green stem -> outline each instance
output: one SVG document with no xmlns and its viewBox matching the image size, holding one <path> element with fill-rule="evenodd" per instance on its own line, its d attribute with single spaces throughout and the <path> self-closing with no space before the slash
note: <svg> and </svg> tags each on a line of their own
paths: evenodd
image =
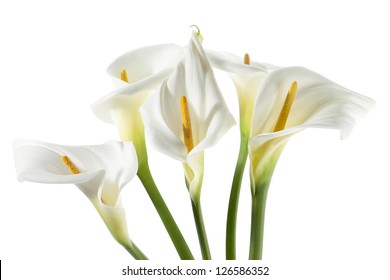
<svg viewBox="0 0 390 280">
<path fill-rule="evenodd" d="M 200 201 L 199 199 L 195 200 L 191 200 L 195 223 L 196 224 L 197 232 L 203 260 L 211 260 L 211 255 L 210 251 L 206 232 L 203 217 Z"/>
<path fill-rule="evenodd" d="M 169 210 L 162 197 L 154 181 L 149 168 L 147 161 L 140 162 L 142 163 L 139 167 L 137 174 L 145 188 L 155 207 L 170 237 L 179 255 L 182 260 L 193 260 L 194 258 L 182 234 Z"/>
<path fill-rule="evenodd" d="M 226 260 L 236 260 L 236 234 L 237 214 L 240 192 L 243 175 L 248 155 L 248 138 L 245 133 L 241 133 L 241 137 L 240 148 L 235 171 L 232 184 L 230 196 L 227 216 L 226 235 Z"/>
<path fill-rule="evenodd" d="M 134 243 L 129 243 L 131 244 L 126 243 L 121 245 L 135 258 L 133 259 L 140 260 L 148 260 L 148 259 L 143 253 Z"/>
<path fill-rule="evenodd" d="M 185 240 L 172 215 L 158 189 L 155 183 L 149 168 L 144 129 L 140 114 L 138 114 L 138 118 L 130 128 L 126 127 L 128 130 L 124 129 L 121 134 L 121 139 L 124 140 L 132 141 L 136 151 L 138 160 L 138 169 L 137 174 L 156 209 L 172 241 L 179 255 L 182 260 L 193 260 L 194 258 Z"/>
<path fill-rule="evenodd" d="M 269 183 L 261 184 L 255 188 L 255 191 L 252 197 L 252 209 L 251 228 L 250 245 L 249 260 L 261 260 L 262 258 L 263 243 L 264 231 L 264 226 L 266 205 L 267 195 L 268 191 Z"/>
</svg>

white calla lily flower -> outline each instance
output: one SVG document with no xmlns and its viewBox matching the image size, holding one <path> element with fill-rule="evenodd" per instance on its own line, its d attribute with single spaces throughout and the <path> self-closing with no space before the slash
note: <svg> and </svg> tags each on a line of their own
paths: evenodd
<svg viewBox="0 0 390 280">
<path fill-rule="evenodd" d="M 131 142 L 121 142 L 111 141 L 102 145 L 88 146 L 65 146 L 29 140 L 17 140 L 14 144 L 15 165 L 19 181 L 27 181 L 40 183 L 61 184 L 75 184 L 88 198 L 97 210 L 113 237 L 131 253 L 136 258 L 144 259 L 146 258 L 130 239 L 127 226 L 125 211 L 121 204 L 120 191 L 136 174 L 138 165 L 135 150 Z"/>
<path fill-rule="evenodd" d="M 185 51 L 185 57 L 176 67 L 172 74 L 162 85 L 159 91 L 148 99 L 140 110 L 146 127 L 146 132 L 153 146 L 160 151 L 175 159 L 187 164 L 186 174 L 189 185 L 189 190 L 192 198 L 199 196 L 201 183 L 203 176 L 203 154 L 204 150 L 214 145 L 235 123 L 234 119 L 227 107 L 219 89 L 206 55 L 196 34 L 194 32 Z"/>
<path fill-rule="evenodd" d="M 329 80 L 310 70 L 300 67 L 285 67 L 271 72 L 266 78 L 263 83 L 256 100 L 249 144 L 251 163 L 251 173 L 254 180 L 267 180 L 271 173 L 269 168 L 264 168 L 263 163 L 269 159 L 275 162 L 275 157 L 290 137 L 296 133 L 306 128 L 327 128 L 339 130 L 342 139 L 346 138 L 352 130 L 357 119 L 363 116 L 371 110 L 375 103 L 372 99 L 353 92 Z M 269 169 L 267 177 L 266 174 L 265 169 Z"/>
<path fill-rule="evenodd" d="M 245 135 L 249 136 L 253 113 L 254 106 L 257 94 L 262 83 L 267 74 L 274 69 L 279 68 L 271 64 L 261 63 L 251 61 L 249 55 L 245 54 L 243 58 L 230 53 L 207 50 L 206 52 L 212 66 L 228 73 L 232 79 L 234 83 L 238 97 L 240 117 L 240 125 L 241 133 L 245 133 Z"/>
<path fill-rule="evenodd" d="M 255 104 L 249 144 L 251 184 L 253 200 L 250 259 L 261 259 L 262 255 L 263 230 L 266 200 L 269 185 L 276 165 L 282 151 L 291 136 L 307 128 L 318 128 L 339 129 L 342 140 L 347 137 L 355 124 L 356 119 L 366 114 L 374 105 L 374 101 L 369 98 L 353 92 L 329 80 L 310 70 L 300 67 L 287 67 L 274 70 L 266 76 L 259 90 Z"/>
<path fill-rule="evenodd" d="M 97 101 L 92 105 L 92 109 L 96 116 L 106 122 L 115 124 L 123 141 L 137 141 L 139 137 L 143 138 L 143 124 L 139 114 L 139 109 L 147 99 L 152 92 L 158 88 L 161 84 L 172 72 L 174 68 L 183 56 L 183 48 L 172 44 L 164 44 L 141 48 L 129 52 L 119 57 L 109 66 L 107 71 L 112 77 L 117 89 Z"/>
<path fill-rule="evenodd" d="M 183 163 L 187 186 L 191 198 L 198 235 L 203 259 L 211 259 L 200 203 L 200 197 L 204 171 L 204 151 L 215 144 L 235 122 L 222 97 L 209 62 L 200 42 L 201 34 L 193 32 L 182 62 L 180 61 L 170 76 L 162 85 L 159 91 L 150 97 L 141 108 L 141 113 L 151 144 L 158 150 Z"/>
</svg>

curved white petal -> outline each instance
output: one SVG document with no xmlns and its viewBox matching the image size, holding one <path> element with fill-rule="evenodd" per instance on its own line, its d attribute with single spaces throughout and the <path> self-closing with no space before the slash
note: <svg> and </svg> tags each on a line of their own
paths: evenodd
<svg viewBox="0 0 390 280">
<path fill-rule="evenodd" d="M 130 241 L 128 235 L 127 226 L 124 209 L 122 208 L 119 195 L 121 188 L 125 185 L 136 175 L 137 169 L 137 163 L 136 152 L 131 142 L 124 142 L 124 143 L 113 141 L 97 146 L 64 146 L 30 140 L 16 140 L 14 144 L 15 166 L 19 180 L 26 180 L 34 182 L 47 183 L 73 183 L 87 196 L 95 207 L 113 236 L 117 240 L 122 244 Z M 63 164 L 61 159 L 65 154 L 77 167 L 81 173 L 77 174 L 71 174 L 67 167 Z"/>
<path fill-rule="evenodd" d="M 71 183 L 81 186 L 82 191 L 89 197 L 94 197 L 98 196 L 98 192 L 107 192 L 103 188 L 112 189 L 114 185 L 117 190 L 113 190 L 118 197 L 119 190 L 131 180 L 135 175 L 138 168 L 135 150 L 131 142 L 124 142 L 124 143 L 113 141 L 97 146 L 66 146 L 30 140 L 16 140 L 14 144 L 15 166 L 19 180 L 26 180 L 34 182 L 47 183 Z M 68 156 L 72 161 L 80 170 L 81 174 L 71 174 L 61 160 L 64 155 Z M 116 204 L 116 197 L 114 201 L 108 199 L 112 204 Z"/>
<path fill-rule="evenodd" d="M 190 197 L 195 201 L 196 199 L 200 199 L 200 196 L 203 179 L 204 171 L 204 152 L 199 152 L 197 153 L 189 154 L 187 158 L 187 163 L 190 168 L 190 170 L 185 169 L 184 168 L 186 177 L 188 184 L 188 190 L 190 194 Z"/>
<path fill-rule="evenodd" d="M 65 147 L 65 149 L 61 146 L 37 141 L 20 139 L 14 142 L 14 154 L 16 171 L 17 171 L 18 180 L 25 181 L 25 180 L 40 183 L 71 183 L 75 184 L 87 182 L 93 179 L 103 168 L 93 169 L 89 169 L 88 171 L 74 175 L 70 175 L 70 172 L 62 162 L 61 158 L 64 154 L 71 158 L 76 158 L 74 153 Z M 79 166 L 82 164 L 78 162 L 77 165 Z M 77 159 L 71 159 L 74 160 L 77 162 Z"/>
<path fill-rule="evenodd" d="M 128 115 L 130 121 L 133 116 L 138 113 L 139 109 L 148 98 L 153 88 L 149 90 L 141 89 L 129 86 L 123 86 L 125 87 L 116 90 L 108 94 L 95 102 L 90 106 L 94 114 L 103 121 L 114 124 L 118 124 L 118 116 L 121 116 L 125 119 Z"/>
<path fill-rule="evenodd" d="M 205 50 L 206 53 L 211 65 L 223 71 L 233 74 L 248 74 L 262 72 L 266 73 L 273 69 L 279 68 L 277 66 L 270 64 L 264 63 L 260 63 L 255 61 L 251 61 L 249 65 L 243 63 L 243 55 L 242 57 L 226 52 L 220 52 L 212 50 Z"/>
<path fill-rule="evenodd" d="M 298 85 L 297 93 L 289 114 L 286 126 L 286 132 L 281 133 L 288 133 L 291 129 L 295 131 L 307 127 L 323 127 L 339 129 L 343 138 L 345 138 L 351 130 L 355 122 L 355 119 L 360 117 L 366 113 L 373 107 L 374 103 L 370 98 L 360 95 L 338 85 L 310 70 L 300 67 L 287 67 L 272 71 L 263 82 L 256 100 L 252 128 L 252 137 L 258 137 L 263 134 L 272 132 L 286 97 L 289 88 L 293 81 L 297 81 Z"/>
<path fill-rule="evenodd" d="M 301 67 L 288 67 L 272 71 L 265 79 L 259 91 L 255 106 L 252 127 L 252 133 L 249 144 L 251 163 L 251 172 L 252 180 L 259 181 L 269 181 L 281 152 L 292 135 L 306 128 L 319 128 L 338 129 L 342 138 L 347 137 L 355 124 L 355 120 L 368 112 L 374 105 L 374 101 L 367 97 L 355 93 L 336 84 L 314 72 Z M 273 133 L 273 131 L 290 86 L 295 80 L 299 85 L 287 121 L 285 129 Z"/>
<path fill-rule="evenodd" d="M 158 45 L 155 45 L 144 47 L 130 51 L 122 55 L 113 61 L 106 71 L 113 77 L 114 81 L 119 87 L 128 84 L 121 80 L 121 75 L 120 77 L 121 70 L 125 69 L 128 77 L 128 83 L 135 85 L 142 83 L 148 84 L 147 80 L 152 79 L 168 69 L 173 69 L 183 56 L 183 48 L 173 44 L 162 44 Z"/>
<path fill-rule="evenodd" d="M 212 51 L 208 50 L 207 53 L 209 59 L 212 66 L 217 68 L 230 74 L 231 77 L 234 82 L 238 96 L 240 104 L 243 110 L 252 112 L 251 108 L 248 111 L 248 107 L 252 107 L 259 88 L 266 75 L 272 70 L 278 67 L 268 64 L 260 63 L 252 61 L 248 64 L 244 64 L 244 58 L 229 53 Z"/>
<path fill-rule="evenodd" d="M 124 244 L 128 242 L 131 242 L 129 238 L 127 222 L 125 210 L 119 202 L 116 206 L 112 206 L 102 203 L 101 200 L 96 200 L 92 202 L 104 222 L 112 235 L 120 244 Z"/>
<path fill-rule="evenodd" d="M 146 133 L 152 146 L 159 151 L 176 159 L 184 162 L 187 154 L 186 146 L 184 145 L 182 137 L 181 113 L 180 104 L 180 98 L 175 98 L 171 93 L 165 81 L 159 91 L 159 92 L 151 96 L 145 103 L 140 110 L 145 127 Z M 172 75 L 176 76 L 177 68 Z"/>
<path fill-rule="evenodd" d="M 187 98 L 191 104 L 190 109 L 191 116 L 194 120 L 198 127 L 195 130 L 194 139 L 198 140 L 197 144 L 190 154 L 199 152 L 216 144 L 219 139 L 235 124 L 234 118 L 228 109 L 220 91 L 213 72 L 207 57 L 200 43 L 196 38 L 194 33 L 189 44 L 189 54 L 190 58 L 186 60 L 185 64 L 187 87 Z"/>
<path fill-rule="evenodd" d="M 194 147 L 190 154 L 198 153 L 215 144 L 224 133 L 234 124 L 234 120 L 227 107 L 221 95 L 211 68 L 203 49 L 195 34 L 193 34 L 188 46 L 185 57 L 182 62 L 178 64 L 174 71 L 167 81 L 162 86 L 156 96 L 148 100 L 140 111 L 146 126 L 146 130 L 153 145 L 159 150 L 176 159 L 186 161 L 187 152 L 183 140 L 183 133 L 181 121 L 181 117 L 180 97 L 185 95 L 188 101 L 191 120 Z"/>
<path fill-rule="evenodd" d="M 256 150 L 253 149 L 253 145 L 250 145 L 249 151 L 250 161 L 250 171 L 251 185 L 252 195 L 256 192 L 258 186 L 266 186 L 270 183 L 275 167 L 282 152 L 285 146 L 292 135 L 292 134 L 284 137 L 282 136 L 272 139 L 260 146 L 257 146 Z"/>
<path fill-rule="evenodd" d="M 249 134 L 250 127 L 252 120 L 254 104 L 261 85 L 267 74 L 271 71 L 279 67 L 270 64 L 260 63 L 251 60 L 250 64 L 244 64 L 244 56 L 240 57 L 226 52 L 217 52 L 208 50 L 207 53 L 209 59 L 212 66 L 229 73 L 235 85 L 239 103 L 241 128 Z"/>
<path fill-rule="evenodd" d="M 152 91 L 158 88 L 165 79 L 170 75 L 174 68 L 183 56 L 183 48 L 172 44 L 161 45 L 149 46 L 131 51 L 117 58 L 109 67 L 107 71 L 113 78 L 115 84 L 117 85 L 118 89 L 98 100 L 92 105 L 92 109 L 96 116 L 106 122 L 113 123 L 117 121 L 112 115 L 122 115 L 126 112 L 132 116 L 137 112 Z M 127 71 L 128 83 L 121 80 L 120 74 L 123 69 Z"/>
</svg>

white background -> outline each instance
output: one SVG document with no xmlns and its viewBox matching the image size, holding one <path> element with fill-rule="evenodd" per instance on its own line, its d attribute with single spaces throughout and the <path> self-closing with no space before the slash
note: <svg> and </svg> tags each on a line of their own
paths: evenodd
<svg viewBox="0 0 390 280">
<path fill-rule="evenodd" d="M 300 65 L 311 69 L 350 89 L 376 99 L 377 107 L 367 117 L 359 121 L 350 138 L 341 142 L 336 131 L 309 130 L 295 136 L 286 147 L 275 171 L 268 199 L 264 259 L 261 263 L 245 262 L 248 252 L 250 202 L 247 172 L 244 182 L 239 214 L 238 255 L 244 265 L 268 265 L 271 269 L 271 279 L 390 279 L 390 237 L 389 123 L 390 117 L 389 79 L 390 75 L 389 10 L 385 1 L 213 1 L 53 1 L 1 0 L 0 5 L 0 69 L 1 119 L 0 254 L 4 279 L 124 279 L 120 270 L 128 265 L 137 267 L 128 253 L 115 243 L 90 203 L 74 185 L 46 185 L 17 182 L 13 165 L 12 140 L 21 137 L 69 145 L 98 144 L 118 137 L 114 127 L 97 119 L 90 110 L 90 104 L 114 88 L 105 71 L 110 62 L 122 53 L 141 46 L 163 43 L 186 44 L 190 34 L 189 25 L 196 24 L 201 28 L 205 48 L 228 51 L 238 54 L 250 53 L 252 59 L 283 66 Z M 217 261 L 209 263 L 210 267 L 236 264 L 224 261 L 224 231 L 227 203 L 238 147 L 238 131 L 237 127 L 229 131 L 216 147 L 206 152 L 206 172 L 202 195 L 203 209 L 213 256 Z M 181 264 L 140 182 L 135 178 L 123 192 L 132 240 L 154 261 L 152 267 Z M 191 210 L 180 163 L 149 149 L 151 168 L 158 186 L 196 256 L 200 256 Z M 227 78 L 221 87 L 232 112 L 237 115 L 236 97 Z"/>
</svg>

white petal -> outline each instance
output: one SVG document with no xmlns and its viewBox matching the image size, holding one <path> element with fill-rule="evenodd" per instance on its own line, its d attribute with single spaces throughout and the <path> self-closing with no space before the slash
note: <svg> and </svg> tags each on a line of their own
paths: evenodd
<svg viewBox="0 0 390 280">
<path fill-rule="evenodd" d="M 111 63 L 107 70 L 108 73 L 117 81 L 119 86 L 125 85 L 127 84 L 120 80 L 120 76 L 121 70 L 125 69 L 129 80 L 129 84 L 133 84 L 136 85 L 140 83 L 143 84 L 140 88 L 144 88 L 144 84 L 150 84 L 148 80 L 152 79 L 156 76 L 161 76 L 160 74 L 164 72 L 168 69 L 173 69 L 183 56 L 183 51 L 182 47 L 172 44 L 162 44 L 160 45 L 149 46 L 130 51 L 124 54 Z"/>
<path fill-rule="evenodd" d="M 207 51 L 207 54 L 210 60 L 212 66 L 221 69 L 221 70 L 229 73 L 234 82 L 239 101 L 240 117 L 241 129 L 247 133 L 249 133 L 252 120 L 254 104 L 261 85 L 267 74 L 274 69 L 279 68 L 270 64 L 258 63 L 254 61 L 250 61 L 250 64 L 244 64 L 244 60 L 245 54 L 241 57 L 228 53 L 223 52 Z"/>
<path fill-rule="evenodd" d="M 354 93 L 307 69 L 299 67 L 289 67 L 272 71 L 263 82 L 256 100 L 252 129 L 252 134 L 249 144 L 251 163 L 251 179 L 257 184 L 270 181 L 274 168 L 285 145 L 292 135 L 306 128 L 325 128 L 338 129 L 343 139 L 352 131 L 356 119 L 369 111 L 374 104 L 372 100 L 364 96 Z M 295 80 L 298 84 L 298 89 L 288 117 L 285 129 L 277 132 L 272 132 L 290 86 Z"/>
<path fill-rule="evenodd" d="M 189 166 L 191 170 L 186 170 L 185 168 L 185 172 L 189 172 L 191 174 L 186 174 L 187 179 L 189 182 L 188 188 L 190 195 L 191 198 L 195 201 L 195 200 L 200 198 L 201 189 L 203 180 L 204 170 L 204 154 L 203 152 L 200 152 L 196 153 L 192 153 L 188 155 L 187 160 L 188 166 Z M 192 176 L 187 176 L 190 175 Z"/>
<path fill-rule="evenodd" d="M 107 227 L 112 235 L 120 244 L 124 244 L 130 241 L 129 238 L 127 222 L 125 211 L 123 207 L 119 204 L 114 207 L 107 205 L 103 203 L 99 200 L 100 201 L 93 201 L 94 205 Z"/>
<path fill-rule="evenodd" d="M 140 110 L 145 127 L 146 132 L 152 146 L 159 151 L 176 159 L 184 162 L 187 154 L 187 151 L 182 139 L 181 113 L 180 104 L 180 97 L 174 96 L 168 87 L 165 81 L 159 91 L 159 92 L 151 96 L 145 103 Z M 177 68 L 173 74 L 176 75 Z"/>
<path fill-rule="evenodd" d="M 218 142 L 223 136 L 235 123 L 234 119 L 229 111 L 225 110 L 226 105 L 221 103 L 214 104 L 214 108 L 210 109 L 208 113 L 208 118 L 204 120 L 203 124 L 198 128 L 202 132 L 200 142 L 190 151 L 189 155 L 197 153 L 205 150 L 217 144 Z M 204 129 L 202 129 L 202 125 L 204 125 Z"/>
<path fill-rule="evenodd" d="M 115 83 L 118 87 L 118 89 L 98 100 L 92 105 L 92 109 L 96 116 L 106 122 L 115 123 L 113 115 L 118 116 L 130 115 L 130 117 L 134 116 L 153 90 L 157 89 L 166 78 L 170 75 L 174 68 L 183 56 L 183 49 L 173 44 L 167 45 L 160 45 L 145 47 L 127 53 L 116 59 L 109 67 L 107 71 L 113 78 Z M 129 84 L 120 79 L 120 74 L 122 69 L 126 70 L 129 81 Z"/>
<path fill-rule="evenodd" d="M 17 140 L 14 144 L 15 164 L 19 179 L 45 183 L 74 183 L 90 200 L 100 215 L 113 237 L 121 244 L 127 244 L 131 242 L 128 235 L 127 224 L 124 210 L 121 205 L 120 198 L 120 189 L 126 184 L 135 176 L 137 169 L 137 164 L 136 153 L 132 143 L 128 142 L 122 143 L 113 141 L 97 146 L 81 146 L 75 147 L 58 145 L 36 141 L 28 140 Z M 67 169 L 60 159 L 64 155 L 68 156 L 73 163 L 80 169 L 81 173 L 73 175 Z"/>
<path fill-rule="evenodd" d="M 275 167 L 282 152 L 285 146 L 290 138 L 294 134 L 289 134 L 284 137 L 282 136 L 273 138 L 265 144 L 257 146 L 255 150 L 252 140 L 249 145 L 250 167 L 251 186 L 252 194 L 254 194 L 259 186 L 267 185 L 270 183 Z"/>
<path fill-rule="evenodd" d="M 222 136 L 235 124 L 235 120 L 228 109 L 217 84 L 214 74 L 209 63 L 206 55 L 200 43 L 196 38 L 194 33 L 189 44 L 189 48 L 188 52 L 189 57 L 185 62 L 187 97 L 190 107 L 191 118 L 197 126 L 194 130 L 194 140 L 196 144 L 191 153 L 203 151 L 208 148 L 217 143 Z"/>
<path fill-rule="evenodd" d="M 217 68 L 223 71 L 228 72 L 232 74 L 248 74 L 262 72 L 267 74 L 270 70 L 278 68 L 277 66 L 265 63 L 259 63 L 251 60 L 250 65 L 244 64 L 244 53 L 242 57 L 226 52 L 219 52 L 211 50 L 206 50 L 207 56 L 212 66 Z"/>
<path fill-rule="evenodd" d="M 109 123 L 117 124 L 117 118 L 114 116 L 125 116 L 129 118 L 129 120 L 137 114 L 140 108 L 150 95 L 151 91 L 137 88 L 129 86 L 129 87 L 126 86 L 115 91 L 103 97 L 91 105 L 92 110 L 95 115 L 102 120 Z M 129 93 L 134 92 L 131 94 Z"/>
<path fill-rule="evenodd" d="M 374 103 L 371 99 L 348 90 L 313 72 L 307 69 L 300 67 L 289 67 L 272 71 L 266 78 L 261 87 L 256 101 L 252 126 L 252 138 L 257 139 L 253 142 L 261 142 L 270 137 L 274 137 L 272 132 L 287 94 L 289 88 L 293 81 L 298 81 L 298 90 L 287 121 L 286 128 L 283 132 L 277 133 L 274 135 L 284 135 L 292 133 L 308 127 L 318 127 L 339 129 L 342 137 L 345 138 L 351 130 L 355 122 L 355 119 L 366 113 L 373 107 Z"/>
<path fill-rule="evenodd" d="M 215 144 L 224 133 L 234 124 L 234 120 L 225 103 L 221 95 L 211 68 L 206 56 L 195 34 L 192 35 L 184 60 L 178 64 L 174 71 L 167 81 L 162 86 L 156 96 L 149 99 L 142 108 L 141 112 L 146 128 L 147 132 L 152 144 L 159 150 L 174 158 L 182 161 L 186 160 L 187 153 L 186 148 L 183 142 L 183 130 L 181 122 L 182 116 L 181 117 L 180 96 L 186 96 L 188 101 L 191 120 L 194 148 L 190 153 L 196 153 L 202 151 Z"/>
<path fill-rule="evenodd" d="M 61 160 L 62 155 L 66 155 L 74 160 L 75 157 L 73 153 L 67 150 L 66 151 L 60 146 L 42 142 L 29 140 L 23 140 L 22 139 L 14 141 L 14 154 L 16 171 L 17 171 L 18 180 L 23 181 L 25 180 L 40 183 L 74 183 L 72 184 L 83 183 L 89 181 L 97 175 L 101 169 L 97 169 L 89 170 L 80 174 L 75 175 L 71 175 L 69 171 Z"/>
<path fill-rule="evenodd" d="M 122 143 L 113 141 L 97 146 L 64 146 L 30 140 L 16 140 L 14 144 L 15 166 L 19 180 L 26 180 L 34 182 L 47 183 L 72 183 L 78 185 L 85 194 L 89 197 L 96 197 L 105 183 L 115 184 L 117 189 L 122 187 L 130 181 L 135 176 L 137 169 L 137 160 L 133 145 L 129 142 Z M 76 166 L 80 169 L 81 173 L 73 175 L 61 161 L 63 155 L 68 156 Z"/>
</svg>

